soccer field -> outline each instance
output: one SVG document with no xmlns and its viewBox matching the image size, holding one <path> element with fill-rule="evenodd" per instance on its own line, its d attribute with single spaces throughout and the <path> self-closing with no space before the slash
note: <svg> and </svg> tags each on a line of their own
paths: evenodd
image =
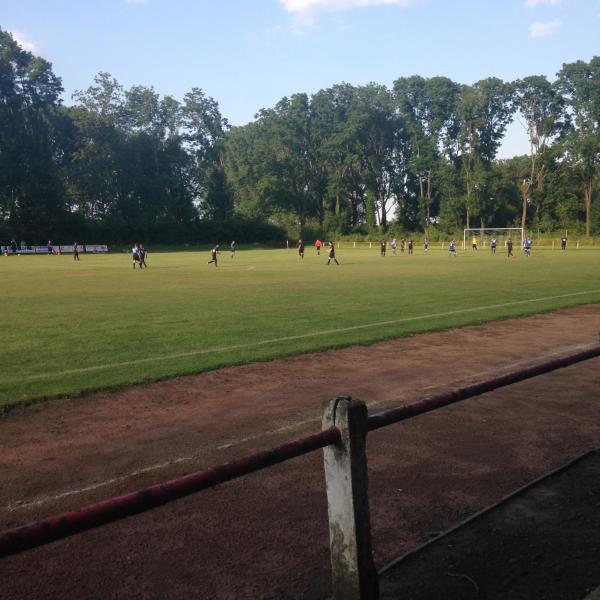
<svg viewBox="0 0 600 600">
<path fill-rule="evenodd" d="M 567 251 L 537 250 L 530 259 L 516 251 L 516 259 L 507 259 L 503 251 L 494 256 L 487 250 L 461 252 L 456 260 L 441 250 L 381 258 L 377 249 L 338 249 L 340 265 L 325 266 L 327 257 L 309 248 L 302 262 L 294 250 L 240 250 L 232 261 L 226 251 L 221 254 L 218 268 L 207 264 L 208 252 L 150 253 L 147 271 L 132 270 L 129 254 L 83 256 L 79 264 L 69 256 L 25 256 L 0 258 L 0 275 L 3 285 L 3 308 L 1 316 L 3 358 L 0 369 L 0 410 L 20 402 L 150 381 L 229 365 L 378 340 L 600 301 L 600 250 L 588 249 Z M 476 356 L 477 348 L 456 348 L 457 358 Z M 537 341 L 523 339 L 523 352 Z"/>
</svg>

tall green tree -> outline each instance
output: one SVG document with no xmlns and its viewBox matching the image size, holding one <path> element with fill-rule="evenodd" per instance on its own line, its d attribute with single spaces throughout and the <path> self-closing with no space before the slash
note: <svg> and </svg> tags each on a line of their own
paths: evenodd
<svg viewBox="0 0 600 600">
<path fill-rule="evenodd" d="M 395 108 L 392 96 L 385 86 L 370 84 L 359 88 L 351 116 L 352 126 L 357 132 L 361 158 L 364 168 L 364 182 L 367 190 L 374 195 L 378 222 L 381 227 L 387 228 L 388 212 L 401 193 L 407 166 L 406 137 L 402 121 Z"/>
<path fill-rule="evenodd" d="M 61 110 L 62 81 L 53 73 L 51 63 L 22 49 L 9 33 L 0 29 L 0 217 L 5 236 L 13 236 L 35 241 L 51 235 L 53 231 L 59 232 L 68 217 L 64 196 L 64 183 L 61 166 L 65 151 L 63 144 L 68 123 Z"/>
<path fill-rule="evenodd" d="M 581 183 L 585 213 L 585 236 L 591 236 L 591 215 L 593 194 L 598 188 L 600 173 L 600 57 L 595 57 L 588 63 L 581 61 L 564 65 L 558 74 L 557 87 L 566 99 L 569 112 L 569 125 L 563 137 L 564 146 L 569 160 Z"/>
<path fill-rule="evenodd" d="M 457 147 L 466 190 L 466 227 L 470 227 L 470 218 L 473 213 L 479 217 L 481 228 L 485 227 L 485 215 L 490 196 L 487 184 L 488 173 L 502 142 L 507 126 L 511 122 L 513 113 L 513 87 L 497 78 L 489 78 L 477 82 L 472 86 L 462 86 L 460 98 L 457 107 L 458 122 Z"/>
<path fill-rule="evenodd" d="M 412 153 L 410 164 L 410 173 L 416 178 L 419 202 L 423 217 L 423 228 L 428 236 L 431 220 L 431 211 L 434 194 L 435 175 L 442 168 L 443 162 L 442 156 L 443 148 L 454 133 L 453 128 L 460 87 L 448 78 L 438 77 L 427 79 L 417 76 L 401 78 L 394 82 L 394 95 L 404 125 L 410 138 Z"/>
<path fill-rule="evenodd" d="M 530 76 L 515 82 L 515 105 L 523 119 L 526 127 L 530 145 L 530 167 L 528 175 L 521 180 L 520 187 L 522 198 L 521 227 L 526 227 L 527 221 L 527 207 L 531 203 L 533 190 L 536 189 L 535 214 L 536 221 L 539 220 L 544 182 L 547 170 L 544 159 L 546 151 L 550 142 L 560 131 L 563 125 L 564 105 L 564 100 L 555 87 L 543 76 Z"/>
<path fill-rule="evenodd" d="M 217 102 L 206 94 L 199 88 L 193 88 L 184 98 L 182 109 L 183 139 L 194 161 L 195 166 L 192 176 L 197 200 L 201 213 L 208 218 L 224 221 L 231 217 L 233 210 L 233 195 L 227 183 L 225 172 L 225 139 L 229 125 L 226 119 L 222 116 Z"/>
</svg>

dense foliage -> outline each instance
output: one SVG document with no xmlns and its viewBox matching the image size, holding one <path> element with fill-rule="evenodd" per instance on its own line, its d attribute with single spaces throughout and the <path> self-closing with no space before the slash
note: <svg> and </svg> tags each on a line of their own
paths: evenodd
<svg viewBox="0 0 600 600">
<path fill-rule="evenodd" d="M 508 83 L 492 77 L 467 86 L 443 77 L 398 78 L 392 86 L 339 84 L 311 95 L 298 93 L 258 112 L 254 121 L 242 127 L 230 127 L 214 100 L 195 87 L 180 100 L 157 94 L 152 87 L 134 86 L 126 91 L 109 73 L 99 73 L 89 89 L 75 93 L 72 107 L 61 103 L 62 84 L 47 61 L 21 49 L 9 33 L 0 30 L 0 238 L 42 243 L 48 239 L 101 241 L 200 242 L 234 237 L 241 241 L 265 241 L 289 236 L 374 235 L 387 228 L 442 236 L 465 227 L 523 226 L 542 230 L 571 229 L 590 235 L 600 233 L 600 58 L 563 65 L 554 83 L 539 75 Z M 498 161 L 497 154 L 509 123 L 517 117 L 528 131 L 531 154 Z"/>
</svg>

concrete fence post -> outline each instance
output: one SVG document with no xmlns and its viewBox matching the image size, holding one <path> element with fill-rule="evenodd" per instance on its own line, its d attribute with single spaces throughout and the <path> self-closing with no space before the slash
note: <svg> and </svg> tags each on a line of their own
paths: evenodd
<svg viewBox="0 0 600 600">
<path fill-rule="evenodd" d="M 378 576 L 372 556 L 367 477 L 366 442 L 368 413 L 364 402 L 346 397 L 336 397 L 323 404 L 323 430 L 335 426 L 341 431 L 342 444 L 324 448 L 324 463 L 328 504 L 333 600 L 376 600 L 379 596 Z"/>
</svg>

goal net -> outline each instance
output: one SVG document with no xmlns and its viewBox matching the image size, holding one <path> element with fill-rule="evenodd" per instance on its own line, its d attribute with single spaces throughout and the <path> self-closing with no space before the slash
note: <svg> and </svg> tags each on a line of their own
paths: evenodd
<svg viewBox="0 0 600 600">
<path fill-rule="evenodd" d="M 524 228 L 469 228 L 464 230 L 463 243 L 463 249 L 469 249 L 473 248 L 473 242 L 475 242 L 478 248 L 490 248 L 492 244 L 492 240 L 496 240 L 496 244 L 497 248 L 504 248 L 508 239 L 511 238 L 515 247 L 522 247 L 524 239 Z"/>
</svg>

